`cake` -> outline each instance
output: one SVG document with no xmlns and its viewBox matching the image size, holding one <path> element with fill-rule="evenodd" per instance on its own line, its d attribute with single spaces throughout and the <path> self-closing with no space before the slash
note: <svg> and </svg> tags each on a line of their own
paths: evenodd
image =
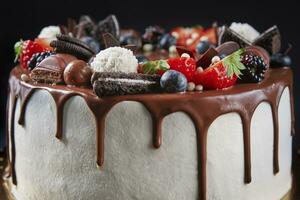
<svg viewBox="0 0 300 200">
<path fill-rule="evenodd" d="M 8 164 L 4 178 L 7 190 L 11 197 L 16 200 L 53 199 L 157 199 L 162 200 L 173 199 L 204 200 L 261 199 L 266 200 L 289 199 L 292 188 L 292 175 L 291 170 L 293 125 L 294 121 L 292 72 L 287 61 L 288 55 L 279 54 L 278 27 L 247 41 L 247 26 L 243 26 L 243 37 L 239 32 L 237 23 L 234 29 L 215 26 L 205 29 L 201 27 L 187 28 L 177 27 L 168 32 L 157 26 L 148 27 L 143 35 L 134 30 L 120 30 L 116 17 L 112 15 L 96 24 L 89 16 L 84 16 L 73 29 L 61 28 L 56 38 L 53 38 L 53 31 L 58 32 L 52 25 L 48 30 L 43 29 L 43 37 L 20 44 L 19 65 L 12 70 L 9 81 L 9 97 L 7 105 Z M 273 67 L 279 59 L 284 60 Z"/>
</svg>

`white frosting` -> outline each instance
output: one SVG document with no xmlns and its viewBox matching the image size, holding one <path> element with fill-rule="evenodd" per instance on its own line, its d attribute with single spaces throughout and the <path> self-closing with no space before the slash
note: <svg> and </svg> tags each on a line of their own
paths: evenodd
<svg viewBox="0 0 300 200">
<path fill-rule="evenodd" d="M 137 72 L 138 62 L 132 51 L 128 49 L 120 47 L 111 47 L 106 49 L 99 52 L 93 60 L 92 64 L 91 62 L 91 67 L 95 70 L 93 71 L 102 72 L 123 72 L 128 73 L 133 72 Z"/>
<path fill-rule="evenodd" d="M 44 27 L 41 31 L 38 37 L 38 38 L 42 38 L 50 40 L 50 41 L 55 40 L 56 40 L 56 35 L 61 33 L 59 26 L 46 26 L 48 27 Z"/>
<path fill-rule="evenodd" d="M 233 22 L 230 27 L 230 29 L 231 29 L 243 36 L 243 37 L 251 42 L 252 42 L 261 34 L 256 30 L 250 25 L 246 23 L 239 23 Z"/>
<path fill-rule="evenodd" d="M 135 79 L 119 78 L 98 78 L 98 81 L 105 81 L 118 82 L 122 83 L 122 82 L 134 84 L 156 84 L 156 82 L 154 81 L 145 80 L 141 79 Z"/>
<path fill-rule="evenodd" d="M 137 102 L 122 102 L 114 106 L 107 116 L 106 121 L 105 150 L 104 166 L 100 169 L 96 166 L 96 130 L 94 118 L 87 105 L 81 97 L 73 97 L 65 104 L 64 113 L 64 134 L 62 140 L 55 139 L 55 130 L 56 108 L 52 98 L 46 91 L 37 91 L 32 96 L 27 106 L 24 127 L 17 124 L 20 108 L 19 100 L 16 109 L 15 131 L 17 187 L 12 188 L 17 200 L 50 200 L 57 199 L 72 200 L 76 199 L 103 200 L 140 199 L 163 200 L 196 200 L 198 196 L 197 138 L 193 122 L 186 114 L 179 112 L 168 115 L 163 122 L 163 144 L 158 150 L 152 147 L 152 126 L 151 115 L 143 105 Z M 279 159 L 280 173 L 273 175 L 273 126 L 270 105 L 264 102 L 257 107 L 252 120 L 251 129 L 252 181 L 249 185 L 244 183 L 244 170 L 243 133 L 241 120 L 238 114 L 230 113 L 219 116 L 210 127 L 208 132 L 207 157 L 207 194 L 208 200 L 226 200 L 230 199 L 257 200 L 271 200 L 280 199 L 291 187 L 291 117 L 289 95 L 289 91 L 285 88 L 279 106 Z"/>
</svg>

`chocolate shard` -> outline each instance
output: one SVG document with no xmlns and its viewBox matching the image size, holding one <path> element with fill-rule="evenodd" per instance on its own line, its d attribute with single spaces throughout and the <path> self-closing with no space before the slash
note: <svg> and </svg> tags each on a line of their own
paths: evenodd
<svg viewBox="0 0 300 200">
<path fill-rule="evenodd" d="M 94 50 L 88 45 L 79 39 L 72 37 L 71 37 L 67 35 L 61 34 L 59 34 L 56 36 L 59 41 L 65 41 L 65 42 L 74 44 L 83 48 L 90 52 L 90 53 L 95 54 Z"/>
<path fill-rule="evenodd" d="M 87 15 L 83 15 L 82 17 L 81 15 L 79 22 L 79 26 L 81 26 L 86 34 L 90 36 L 94 34 L 96 28 L 96 24 L 95 23 L 91 17 Z"/>
<path fill-rule="evenodd" d="M 212 58 L 217 55 L 218 55 L 218 51 L 214 48 L 211 47 L 197 60 L 196 65 L 198 67 L 202 67 L 204 69 L 210 66 Z"/>
<path fill-rule="evenodd" d="M 95 72 L 92 77 L 91 80 L 93 87 L 93 89 L 97 96 L 101 97 L 108 96 L 114 96 L 127 95 L 140 94 L 160 92 L 160 75 L 150 75 L 133 73 L 113 72 Z"/>
<path fill-rule="evenodd" d="M 226 26 L 223 26 L 220 31 L 219 40 L 219 45 L 220 45 L 226 42 L 231 41 L 238 43 L 240 46 L 241 47 L 245 47 L 251 45 L 251 42 L 246 39 L 242 36 Z"/>
<path fill-rule="evenodd" d="M 100 45 L 104 46 L 103 34 L 108 33 L 112 34 L 115 38 L 119 38 L 120 32 L 120 28 L 119 23 L 115 15 L 109 15 L 108 17 L 98 23 L 95 31 L 95 35 L 98 40 L 99 42 L 100 40 Z"/>
<path fill-rule="evenodd" d="M 55 40 L 50 43 L 50 46 L 54 48 L 55 52 L 60 53 L 65 53 L 73 55 L 80 59 L 87 61 L 92 57 L 93 57 L 94 54 L 82 47 L 72 43 L 70 43 L 63 41 Z"/>
<path fill-rule="evenodd" d="M 103 39 L 105 46 L 105 48 L 113 47 L 118 46 L 120 46 L 120 42 L 111 34 L 110 33 L 106 33 L 104 34 L 103 35 Z"/>
<path fill-rule="evenodd" d="M 30 74 L 31 79 L 37 82 L 42 83 L 48 83 L 53 84 L 64 83 L 63 74 L 65 68 L 68 63 L 66 62 L 71 60 L 69 55 L 65 55 L 68 57 L 65 60 L 63 54 L 56 54 L 58 55 L 53 55 L 49 57 L 48 57 L 38 64 L 38 66 L 33 69 Z M 73 61 L 77 58 L 73 57 Z"/>
<path fill-rule="evenodd" d="M 219 55 L 226 55 L 226 56 L 231 54 L 239 49 L 240 49 L 240 47 L 238 43 L 231 41 L 227 41 L 229 42 L 226 42 L 217 47 L 216 50 L 217 51 Z"/>
<path fill-rule="evenodd" d="M 195 58 L 195 56 L 193 52 L 186 48 L 181 46 L 176 46 L 176 49 L 179 56 L 180 56 L 184 53 L 188 54 L 191 58 Z"/>
<path fill-rule="evenodd" d="M 278 28 L 275 24 L 275 26 L 273 26 L 261 34 L 253 43 L 253 45 L 260 46 L 267 50 L 270 54 L 278 53 L 280 51 L 281 45 L 281 36 Z"/>
</svg>

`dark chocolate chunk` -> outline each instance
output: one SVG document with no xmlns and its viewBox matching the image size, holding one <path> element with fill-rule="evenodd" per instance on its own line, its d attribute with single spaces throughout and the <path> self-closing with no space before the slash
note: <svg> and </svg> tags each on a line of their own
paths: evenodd
<svg viewBox="0 0 300 200">
<path fill-rule="evenodd" d="M 226 42 L 217 47 L 216 50 L 218 53 L 218 55 L 226 55 L 226 56 L 231 54 L 239 49 L 240 49 L 240 47 L 238 43 L 231 41 L 227 41 L 229 42 Z"/>
<path fill-rule="evenodd" d="M 115 15 L 109 15 L 108 17 L 98 23 L 97 26 L 95 33 L 96 38 L 97 36 L 98 41 L 100 41 L 100 45 L 104 46 L 103 34 L 108 33 L 112 34 L 115 38 L 118 38 L 120 34 L 120 28 L 119 23 Z"/>
<path fill-rule="evenodd" d="M 226 42 L 231 41 L 238 43 L 240 46 L 241 47 L 245 47 L 251 45 L 251 42 L 246 39 L 242 36 L 226 26 L 223 26 L 221 29 L 219 37 L 219 45 L 220 45 Z"/>
<path fill-rule="evenodd" d="M 196 63 L 197 67 L 202 67 L 204 69 L 210 66 L 212 58 L 217 55 L 218 55 L 218 51 L 212 47 L 208 49 L 199 59 Z"/>
<path fill-rule="evenodd" d="M 261 46 L 262 47 L 267 50 L 270 54 L 278 53 L 280 51 L 281 45 L 281 36 L 279 30 L 277 26 L 273 26 L 261 34 L 253 43 L 253 45 Z"/>
<path fill-rule="evenodd" d="M 160 75 L 150 75 L 133 73 L 113 72 L 95 72 L 93 75 L 91 80 L 92 82 L 94 92 L 100 97 L 107 96 L 129 95 L 136 94 L 152 93 L 156 92 L 160 92 Z"/>
<path fill-rule="evenodd" d="M 194 53 L 188 49 L 184 47 L 180 46 L 176 46 L 176 49 L 179 56 L 180 56 L 184 53 L 188 54 L 191 58 L 195 58 Z"/>
</svg>

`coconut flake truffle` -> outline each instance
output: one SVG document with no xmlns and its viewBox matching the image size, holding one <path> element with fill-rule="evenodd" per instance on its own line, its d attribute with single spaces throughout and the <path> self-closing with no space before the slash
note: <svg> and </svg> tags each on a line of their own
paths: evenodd
<svg viewBox="0 0 300 200">
<path fill-rule="evenodd" d="M 129 73 L 133 72 L 133 73 L 137 72 L 138 62 L 132 51 L 125 48 L 119 47 L 110 47 L 98 53 L 94 59 L 91 64 L 92 69 L 97 72 L 122 72 Z"/>
<path fill-rule="evenodd" d="M 252 42 L 261 34 L 250 25 L 246 23 L 239 23 L 233 22 L 229 28 L 236 32 L 243 36 L 243 37 L 251 42 Z"/>
<path fill-rule="evenodd" d="M 44 27 L 41 31 L 38 37 L 39 38 L 45 38 L 51 40 L 51 41 L 56 39 L 56 35 L 61 33 L 59 26 L 46 26 L 48 27 Z"/>
</svg>

